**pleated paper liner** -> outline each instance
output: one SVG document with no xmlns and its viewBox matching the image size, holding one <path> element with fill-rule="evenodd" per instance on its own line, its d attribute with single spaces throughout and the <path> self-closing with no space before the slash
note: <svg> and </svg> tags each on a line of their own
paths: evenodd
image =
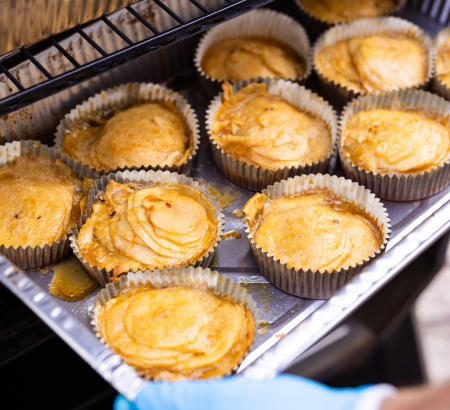
<svg viewBox="0 0 450 410">
<path fill-rule="evenodd" d="M 341 24 L 347 21 L 333 22 L 327 21 L 320 17 L 315 15 L 309 10 L 304 5 L 302 0 L 295 0 L 296 5 L 299 13 L 299 19 L 305 27 L 313 40 L 317 38 L 318 36 L 331 27 L 337 24 Z M 400 14 L 406 4 L 406 0 L 399 0 L 394 8 L 387 13 L 382 16 L 396 16 Z M 349 20 L 348 22 L 358 20 L 357 19 L 353 20 Z M 354 5 L 357 7 L 357 4 Z"/>
<path fill-rule="evenodd" d="M 362 37 L 388 33 L 400 33 L 417 40 L 423 44 L 428 50 L 427 75 L 426 79 L 421 83 L 409 88 L 420 89 L 426 89 L 431 81 L 434 73 L 435 63 L 435 56 L 431 39 L 426 32 L 416 25 L 406 20 L 395 17 L 380 17 L 382 18 L 361 19 L 350 23 L 337 25 L 331 28 L 321 35 L 314 45 L 312 55 L 312 64 L 319 81 L 319 86 L 325 98 L 338 108 L 341 108 L 352 99 L 361 94 L 344 86 L 325 76 L 318 68 L 316 62 L 316 55 L 323 47 L 334 45 L 342 41 L 357 37 Z"/>
<path fill-rule="evenodd" d="M 206 114 L 205 123 L 215 162 L 223 174 L 234 183 L 247 189 L 257 191 L 283 179 L 297 175 L 314 173 L 325 172 L 332 156 L 336 149 L 337 139 L 337 123 L 336 114 L 331 105 L 316 94 L 293 82 L 281 79 L 258 79 L 254 80 L 237 82 L 233 84 L 233 92 L 235 93 L 246 86 L 253 82 L 266 82 L 270 94 L 279 95 L 289 103 L 316 118 L 320 118 L 326 122 L 332 141 L 332 148 L 327 156 L 319 161 L 296 166 L 279 168 L 275 170 L 241 161 L 222 149 L 212 135 L 211 128 L 215 114 L 223 102 L 223 92 L 216 96 L 210 104 Z"/>
<path fill-rule="evenodd" d="M 434 40 L 434 48 L 436 56 L 436 69 L 433 77 L 432 84 L 432 90 L 436 93 L 450 101 L 450 85 L 448 85 L 442 80 L 440 75 L 438 72 L 438 64 L 437 60 L 439 55 L 439 50 L 444 41 L 449 39 L 450 33 L 450 28 L 447 28 L 441 31 L 440 31 Z"/>
<path fill-rule="evenodd" d="M 344 153 L 341 140 L 343 131 L 350 118 L 360 112 L 375 109 L 387 109 L 391 108 L 400 109 L 417 109 L 424 110 L 448 122 L 450 115 L 450 103 L 441 97 L 425 91 L 408 89 L 379 95 L 367 96 L 362 96 L 352 101 L 345 107 L 340 120 L 338 150 L 341 164 L 347 177 L 363 185 L 372 191 L 380 198 L 395 201 L 410 201 L 425 198 L 438 193 L 450 183 L 450 158 L 441 164 L 428 171 L 424 171 L 417 173 L 392 174 L 392 175 L 366 170 L 359 166 L 355 166 Z"/>
<path fill-rule="evenodd" d="M 253 36 L 270 38 L 285 44 L 295 51 L 305 61 L 305 73 L 300 77 L 294 80 L 304 84 L 309 76 L 312 70 L 310 50 L 310 43 L 306 32 L 302 26 L 296 21 L 290 17 L 281 13 L 267 9 L 259 9 L 235 18 L 210 30 L 203 36 L 198 45 L 195 53 L 194 62 L 196 67 L 199 80 L 202 87 L 208 95 L 212 97 L 221 91 L 221 86 L 224 81 L 212 78 L 203 71 L 201 64 L 206 52 L 214 45 L 228 39 L 232 38 Z"/>
<path fill-rule="evenodd" d="M 354 205 L 380 228 L 383 234 L 383 243 L 379 250 L 366 258 L 359 263 L 344 269 L 329 271 L 317 271 L 298 269 L 289 266 L 273 256 L 257 245 L 253 238 L 254 234 L 250 230 L 248 219 L 244 218 L 243 222 L 253 257 L 260 272 L 271 284 L 286 292 L 303 298 L 322 299 L 328 299 L 368 265 L 372 260 L 385 251 L 390 233 L 390 221 L 386 210 L 378 198 L 366 188 L 360 185 L 342 177 L 319 174 L 315 175 L 302 175 L 275 183 L 261 192 L 268 197 L 265 201 L 276 198 L 298 196 L 305 192 L 310 193 L 315 189 L 328 191 L 343 201 Z"/>
<path fill-rule="evenodd" d="M 0 245 L 0 252 L 16 265 L 24 270 L 35 270 L 55 263 L 64 258 L 69 253 L 69 236 L 71 235 L 70 230 L 59 240 L 42 246 L 15 247 L 11 246 Z M 37 153 L 41 155 L 45 155 L 53 159 L 59 159 L 64 163 L 69 166 L 80 179 L 84 177 L 91 178 L 95 176 L 88 170 L 77 167 L 74 161 L 66 155 L 61 153 L 58 149 L 42 144 L 38 141 L 30 140 L 23 140 L 10 143 L 6 143 L 0 147 L 0 166 L 3 166 L 10 162 L 16 157 L 30 153 Z"/>
<path fill-rule="evenodd" d="M 100 334 L 98 323 L 98 315 L 101 307 L 108 301 L 116 297 L 126 290 L 139 285 L 151 285 L 157 288 L 161 288 L 171 286 L 191 286 L 195 288 L 207 289 L 220 296 L 232 298 L 235 301 L 243 304 L 247 310 L 251 312 L 255 325 L 254 340 L 256 336 L 258 327 L 258 311 L 254 300 L 247 290 L 223 274 L 199 267 L 190 267 L 184 268 L 176 268 L 150 271 L 150 270 L 131 272 L 121 277 L 119 282 L 114 284 L 109 282 L 101 291 L 90 313 L 91 321 L 96 336 L 100 339 L 102 343 L 107 344 Z M 251 344 L 247 351 L 236 365 L 226 376 L 237 370 L 239 366 L 251 350 Z M 136 368 L 140 375 L 145 376 L 145 371 L 141 369 Z"/>
<path fill-rule="evenodd" d="M 218 221 L 218 230 L 216 240 L 212 247 L 192 263 L 188 262 L 179 266 L 169 266 L 169 268 L 176 268 L 190 265 L 199 266 L 204 268 L 208 267 L 212 260 L 214 253 L 220 242 L 224 231 L 225 222 L 221 207 L 214 197 L 209 194 L 205 184 L 200 183 L 182 174 L 166 171 L 121 171 L 103 176 L 96 180 L 90 190 L 86 207 L 86 214 L 82 217 L 82 221 L 72 231 L 73 235 L 70 239 L 70 245 L 75 254 L 91 277 L 100 285 L 104 286 L 113 280 L 113 270 L 91 265 L 80 253 L 78 247 L 78 241 L 79 231 L 81 227 L 92 214 L 93 206 L 99 195 L 106 190 L 109 181 L 113 180 L 119 183 L 138 182 L 152 182 L 164 184 L 169 183 L 185 184 L 201 192 L 215 208 L 215 215 Z"/>
<path fill-rule="evenodd" d="M 193 160 L 197 152 L 200 142 L 200 134 L 197 116 L 194 110 L 182 95 L 172 90 L 157 84 L 149 83 L 126 83 L 103 91 L 89 98 L 89 99 L 78 105 L 68 113 L 58 126 L 55 135 L 55 147 L 62 149 L 63 138 L 70 132 L 70 128 L 77 120 L 85 119 L 94 114 L 105 112 L 116 109 L 123 109 L 128 108 L 135 103 L 157 101 L 165 101 L 174 104 L 180 111 L 183 116 L 190 131 L 189 154 L 183 163 L 179 164 L 160 166 L 151 166 L 147 164 L 121 167 L 107 170 L 94 168 L 89 164 L 85 164 L 80 161 L 76 161 L 78 167 L 86 167 L 99 176 L 112 172 L 131 170 L 161 170 L 188 174 L 192 167 Z"/>
</svg>

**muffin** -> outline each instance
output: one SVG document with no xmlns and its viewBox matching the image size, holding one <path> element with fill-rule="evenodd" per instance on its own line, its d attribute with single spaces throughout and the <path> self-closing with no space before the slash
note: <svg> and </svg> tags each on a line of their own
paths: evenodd
<svg viewBox="0 0 450 410">
<path fill-rule="evenodd" d="M 243 208 L 246 230 L 254 258 L 260 271 L 271 283 L 285 291 L 302 297 L 317 298 L 328 298 L 358 272 L 372 259 L 384 249 L 389 234 L 389 220 L 383 207 L 371 192 L 346 179 L 317 174 L 291 178 L 269 187 L 261 193 L 255 194 Z"/>
<path fill-rule="evenodd" d="M 151 271 L 127 274 L 114 289 L 110 284 L 102 294 L 100 302 L 94 308 L 91 314 L 95 330 L 98 336 L 127 363 L 135 367 L 140 375 L 153 380 L 173 380 L 198 379 L 228 375 L 240 363 L 247 351 L 254 337 L 255 320 L 254 316 L 255 304 L 247 293 L 230 279 L 207 270 L 191 268 L 167 272 Z"/>
<path fill-rule="evenodd" d="M 430 79 L 433 71 L 433 61 L 431 49 L 431 41 L 424 31 L 413 24 L 401 19 L 390 17 L 384 18 L 359 20 L 349 24 L 337 26 L 330 29 L 320 37 L 314 48 L 314 67 L 318 75 L 323 92 L 338 104 L 347 101 L 358 94 L 373 94 L 408 88 L 417 88 L 424 87 Z"/>
<path fill-rule="evenodd" d="M 0 229 L 1 252 L 19 266 L 24 269 L 35 269 L 55 262 L 63 257 L 68 251 L 68 234 L 71 228 L 79 219 L 86 201 L 91 180 L 82 180 L 61 160 L 60 153 L 43 145 L 36 141 L 22 141 L 2 146 L 2 158 L 10 156 L 10 161 L 5 161 L 0 169 L 0 183 L 3 199 L 0 208 L 0 218 L 2 222 Z"/>
<path fill-rule="evenodd" d="M 388 14 L 395 10 L 399 5 L 399 1 L 393 0 L 360 0 L 357 4 L 352 0 L 297 0 L 296 3 L 315 18 L 328 24 L 335 24 L 364 18 L 377 17 Z"/>
<path fill-rule="evenodd" d="M 450 149 L 450 130 L 449 126 L 450 104 L 441 98 L 426 92 L 414 90 L 389 93 L 382 96 L 362 97 L 350 103 L 344 110 L 341 123 L 339 153 L 344 170 L 349 177 L 363 184 L 382 198 L 393 200 L 413 200 L 423 198 L 439 191 L 449 183 L 448 168 Z"/>
<path fill-rule="evenodd" d="M 450 99 L 450 29 L 443 29 L 436 37 L 434 41 L 436 56 L 436 72 L 433 79 L 433 90 L 437 93 L 445 98 Z"/>
<path fill-rule="evenodd" d="M 207 194 L 205 187 L 184 176 L 167 172 L 128 172 L 105 176 L 96 182 L 89 196 L 86 222 L 74 233 L 73 246 L 76 254 L 87 269 L 99 283 L 108 282 L 111 276 L 115 279 L 124 272 L 146 269 L 158 269 L 184 266 L 195 264 L 205 266 L 212 257 L 214 249 L 222 233 L 223 225 L 221 210 L 217 202 Z"/>
<path fill-rule="evenodd" d="M 282 179 L 297 174 L 322 171 L 326 169 L 335 145 L 336 127 L 334 111 L 325 101 L 301 86 L 284 80 L 267 79 L 261 82 L 241 82 L 232 86 L 228 83 L 223 85 L 223 93 L 214 99 L 207 113 L 206 123 L 215 160 L 219 167 L 233 182 L 246 188 L 256 190 Z"/>
<path fill-rule="evenodd" d="M 198 147 L 199 139 L 197 120 L 195 113 L 183 97 L 171 90 L 154 84 L 138 83 L 131 83 L 122 85 L 98 94 L 74 109 L 67 115 L 58 128 L 55 143 L 65 153 L 76 160 L 101 174 L 115 170 L 124 169 L 165 169 L 177 172 L 189 171 L 193 155 Z"/>
<path fill-rule="evenodd" d="M 196 50 L 195 61 L 201 84 L 210 96 L 220 91 L 220 84 L 225 81 L 233 82 L 258 78 L 283 78 L 293 80 L 303 81 L 310 72 L 309 50 L 310 46 L 307 35 L 303 27 L 290 17 L 271 10 L 255 10 L 209 30 L 201 40 Z"/>
</svg>

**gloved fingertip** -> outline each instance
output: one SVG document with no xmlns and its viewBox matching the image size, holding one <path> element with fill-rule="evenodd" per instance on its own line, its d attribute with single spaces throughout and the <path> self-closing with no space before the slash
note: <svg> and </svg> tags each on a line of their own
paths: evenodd
<svg viewBox="0 0 450 410">
<path fill-rule="evenodd" d="M 120 395 L 118 395 L 115 400 L 114 403 L 114 410 L 133 410 L 134 405 L 133 407 L 131 404 L 124 396 Z"/>
</svg>

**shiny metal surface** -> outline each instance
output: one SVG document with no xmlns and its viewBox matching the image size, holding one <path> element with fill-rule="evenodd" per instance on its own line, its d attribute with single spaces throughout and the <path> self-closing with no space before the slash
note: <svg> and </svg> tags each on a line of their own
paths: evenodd
<svg viewBox="0 0 450 410">
<path fill-rule="evenodd" d="M 241 233 L 241 238 L 222 241 L 212 262 L 211 268 L 232 278 L 247 287 L 257 304 L 262 325 L 251 351 L 238 370 L 246 376 L 254 378 L 270 377 L 282 370 L 339 324 L 353 311 L 393 278 L 396 274 L 450 228 L 450 186 L 429 199 L 403 203 L 384 201 L 392 223 L 392 233 L 387 252 L 378 258 L 342 290 L 327 301 L 304 299 L 289 295 L 268 284 L 256 268 L 252 258 L 241 220 L 232 213 L 236 209 L 241 209 L 253 193 L 230 183 L 219 171 L 214 164 L 203 122 L 209 99 L 200 89 L 193 76 L 182 77 L 182 93 L 196 109 L 202 127 L 202 141 L 190 177 L 201 179 L 223 191 L 231 191 L 240 195 L 230 206 L 224 208 L 225 222 L 225 231 L 236 230 Z M 22 300 L 97 371 L 119 391 L 132 399 L 144 383 L 132 368 L 124 364 L 95 337 L 89 322 L 89 312 L 98 291 L 80 301 L 66 302 L 49 294 L 48 287 L 52 279 L 52 273 L 30 272 L 24 273 L 17 270 L 4 258 L 0 256 L 0 281 Z M 20 139 L 33 131 L 37 139 L 50 140 L 59 118 L 82 99 L 98 90 L 120 82 L 140 79 L 162 81 L 165 65 L 174 62 L 170 72 L 185 70 L 196 42 L 188 40 L 182 47 L 172 46 L 164 50 L 164 54 L 150 54 L 55 96 L 37 103 L 23 118 L 21 112 L 14 116 L 3 127 L 9 131 L 8 137 Z M 433 34 L 439 29 L 437 24 L 427 26 L 428 19 L 420 18 L 418 22 Z M 417 14 L 407 9 L 408 17 L 416 21 Z M 150 73 L 147 66 L 135 66 L 138 61 L 151 66 Z M 330 172 L 340 174 L 339 169 L 332 168 Z M 169 86 L 176 86 L 179 82 L 170 82 Z"/>
</svg>

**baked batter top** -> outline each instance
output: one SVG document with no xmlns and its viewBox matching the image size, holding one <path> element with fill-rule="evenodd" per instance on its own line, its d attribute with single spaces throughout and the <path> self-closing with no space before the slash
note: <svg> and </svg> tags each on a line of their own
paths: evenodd
<svg viewBox="0 0 450 410">
<path fill-rule="evenodd" d="M 2 200 L 0 204 L 0 243 L 8 247 L 43 246 L 62 239 L 68 230 L 80 218 L 80 202 L 87 194 L 89 188 L 87 180 L 83 183 L 73 172 L 69 167 L 58 159 L 53 161 L 49 156 L 32 154 L 16 157 L 12 162 L 0 168 L 0 188 L 2 195 Z"/>
<path fill-rule="evenodd" d="M 64 136 L 61 150 L 73 158 L 96 169 L 108 171 L 119 167 L 146 166 L 167 166 L 179 165 L 186 161 L 192 150 L 192 137 L 187 124 L 182 114 L 174 104 L 161 101 L 153 101 L 134 105 L 124 110 L 118 110 L 111 116 L 111 112 L 100 113 L 74 123 L 70 128 L 70 132 Z"/>
<path fill-rule="evenodd" d="M 383 92 L 417 86 L 423 83 L 427 79 L 428 63 L 428 52 L 425 46 L 419 40 L 396 33 L 362 37 L 358 37 L 342 41 L 334 45 L 327 45 L 318 51 L 315 57 L 316 66 L 325 77 L 355 92 L 372 94 L 370 93 Z"/>
<path fill-rule="evenodd" d="M 223 150 L 241 161 L 271 169 L 310 164 L 325 159 L 330 153 L 332 146 L 331 135 L 327 125 L 324 120 L 314 117 L 292 105 L 278 95 L 269 94 L 266 83 L 259 84 L 253 83 L 234 94 L 230 84 L 224 84 L 224 102 L 215 114 L 211 129 L 214 138 Z"/>
<path fill-rule="evenodd" d="M 350 21 L 363 18 L 378 17 L 389 13 L 397 6 L 398 2 L 394 0 L 360 0 L 356 2 L 353 0 L 300 0 L 305 9 L 309 11 L 311 14 L 319 19 L 331 24 L 342 22 Z"/>
<path fill-rule="evenodd" d="M 305 72 L 305 63 L 301 57 L 287 45 L 273 39 L 261 37 L 238 37 L 225 40 L 213 45 L 210 49 L 207 50 L 201 62 L 201 66 L 204 72 L 211 78 L 221 81 L 238 81 L 261 77 L 293 79 L 301 77 Z"/>
<path fill-rule="evenodd" d="M 228 297 L 219 296 L 208 290 L 191 286 L 181 286 L 161 288 L 141 285 L 130 289 L 101 307 L 98 318 L 99 331 L 107 344 L 129 364 L 138 368 L 139 372 L 149 378 L 160 380 L 173 380 L 214 377 L 226 375 L 236 366 L 243 357 L 253 339 L 254 331 L 254 322 L 251 312 L 239 303 Z"/>
<path fill-rule="evenodd" d="M 436 69 L 437 74 L 442 81 L 448 86 L 450 87 L 450 37 L 447 37 L 441 44 L 437 52 Z"/>
<path fill-rule="evenodd" d="M 187 185 L 179 184 L 145 184 L 133 183 L 121 184 L 111 180 L 94 205 L 92 215 L 80 229 L 78 240 L 79 252 L 91 265 L 113 271 L 115 277 L 121 273 L 141 269 L 163 269 L 193 263 L 209 251 L 216 241 L 218 230 L 218 221 L 215 215 L 215 208 L 201 192 Z"/>
<path fill-rule="evenodd" d="M 383 109 L 376 109 L 367 111 L 362 111 L 350 118 L 344 128 L 341 141 L 344 154 L 353 164 L 361 167 L 368 171 L 390 174 L 401 173 L 415 173 L 428 170 L 439 165 L 449 158 L 450 134 L 449 128 L 423 111 L 406 111 Z"/>
<path fill-rule="evenodd" d="M 381 230 L 355 206 L 344 202 L 327 191 L 314 191 L 308 194 L 274 199 L 266 199 L 265 195 L 258 193 L 249 200 L 243 210 L 249 220 L 250 231 L 254 234 L 254 240 L 258 246 L 281 263 L 286 263 L 291 268 L 324 272 L 348 268 L 366 260 L 380 249 L 383 242 Z"/>
</svg>

